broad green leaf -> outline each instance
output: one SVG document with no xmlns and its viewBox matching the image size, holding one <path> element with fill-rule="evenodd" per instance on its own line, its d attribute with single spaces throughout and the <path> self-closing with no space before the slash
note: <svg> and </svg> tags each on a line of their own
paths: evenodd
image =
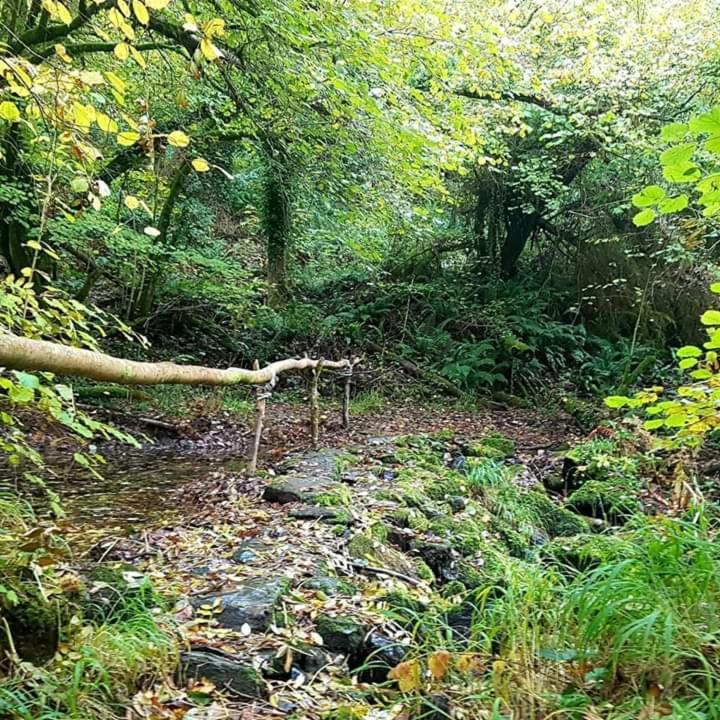
<svg viewBox="0 0 720 720">
<path fill-rule="evenodd" d="M 643 423 L 643 427 L 648 430 L 653 430 L 658 429 L 664 426 L 665 421 L 661 419 L 650 419 L 652 420 L 647 420 Z"/>
<path fill-rule="evenodd" d="M 688 143 L 676 146 L 675 146 L 664 151 L 660 156 L 660 161 L 663 166 L 669 166 L 682 165 L 689 162 L 696 149 L 696 145 L 693 143 Z"/>
<path fill-rule="evenodd" d="M 698 363 L 698 358 L 685 358 L 679 362 L 679 368 L 683 370 L 689 369 L 696 366 Z"/>
<path fill-rule="evenodd" d="M 720 311 L 716 310 L 706 310 L 702 315 L 700 319 L 702 324 L 710 326 L 720 326 Z"/>
<path fill-rule="evenodd" d="M 623 396 L 610 396 L 606 397 L 604 401 L 606 406 L 610 408 L 617 409 L 624 407 L 628 404 L 630 398 Z"/>
<path fill-rule="evenodd" d="M 692 132 L 698 134 L 710 133 L 711 134 L 720 134 L 720 106 L 715 106 L 710 112 L 691 119 L 689 122 L 689 127 Z"/>
<path fill-rule="evenodd" d="M 20 111 L 14 103 L 9 101 L 0 102 L 0 118 L 8 122 L 13 123 L 18 122 L 21 118 Z"/>
<path fill-rule="evenodd" d="M 688 125 L 683 123 L 672 123 L 662 128 L 661 133 L 662 139 L 669 142 L 674 142 L 684 138 L 689 129 Z"/>
<path fill-rule="evenodd" d="M 632 203 L 635 207 L 644 208 L 656 204 L 664 198 L 666 194 L 665 190 L 661 187 L 657 185 L 651 185 L 646 187 L 632 197 Z"/>
<path fill-rule="evenodd" d="M 680 347 L 676 353 L 677 357 L 682 358 L 696 358 L 702 356 L 702 351 L 698 346 L 687 345 L 687 346 Z"/>
<path fill-rule="evenodd" d="M 663 171 L 663 175 L 667 181 L 676 184 L 693 182 L 699 179 L 701 174 L 699 168 L 694 163 L 687 161 L 664 166 Z"/>
<path fill-rule="evenodd" d="M 658 210 L 660 214 L 669 214 L 679 212 L 687 208 L 689 203 L 689 197 L 685 194 L 674 197 L 669 197 L 661 201 L 658 205 Z"/>
<path fill-rule="evenodd" d="M 637 213 L 633 218 L 633 223 L 638 227 L 642 227 L 646 226 L 650 224 L 654 221 L 658 214 L 651 208 L 647 208 Z"/>
</svg>

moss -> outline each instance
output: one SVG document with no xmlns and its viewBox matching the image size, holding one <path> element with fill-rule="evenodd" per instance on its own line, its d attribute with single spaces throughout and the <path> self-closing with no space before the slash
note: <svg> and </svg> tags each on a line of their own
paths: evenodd
<svg viewBox="0 0 720 720">
<path fill-rule="evenodd" d="M 376 540 L 371 536 L 361 533 L 356 533 L 349 541 L 347 547 L 349 555 L 355 559 L 367 562 L 374 566 L 383 567 L 413 577 L 419 577 L 420 570 L 416 560 L 410 558 L 401 552 Z"/>
<path fill-rule="evenodd" d="M 393 522 L 399 526 L 412 529 L 418 532 L 425 532 L 430 529 L 431 524 L 426 515 L 415 508 L 402 507 L 395 510 L 390 516 Z"/>
<path fill-rule="evenodd" d="M 430 531 L 438 537 L 451 545 L 453 549 L 464 556 L 474 556 L 483 551 L 491 540 L 491 536 L 486 526 L 465 515 L 439 517 L 430 523 Z"/>
<path fill-rule="evenodd" d="M 324 647 L 332 652 L 341 653 L 348 656 L 354 656 L 359 652 L 362 646 L 365 633 L 364 627 L 350 617 L 340 616 L 336 617 L 325 615 L 317 617 L 316 624 L 316 630 L 323 639 Z"/>
<path fill-rule="evenodd" d="M 121 621 L 129 614 L 135 614 L 138 609 L 147 608 L 164 607 L 164 602 L 153 588 L 149 580 L 138 573 L 132 566 L 114 564 L 97 566 L 89 573 L 89 580 L 96 586 L 96 590 L 83 605 L 83 611 L 86 618 L 95 623 Z"/>
<path fill-rule="evenodd" d="M 565 536 L 571 536 L 587 532 L 589 528 L 587 522 L 576 514 L 554 502 L 539 489 L 534 489 L 522 494 L 521 501 L 535 518 L 537 525 L 543 529 L 550 538 Z"/>
<path fill-rule="evenodd" d="M 328 507 L 349 507 L 352 503 L 352 494 L 349 488 L 345 485 L 339 485 L 338 487 L 326 492 L 320 494 L 314 497 L 313 502 L 317 505 Z"/>
<path fill-rule="evenodd" d="M 451 496 L 465 496 L 468 491 L 466 480 L 462 475 L 455 471 L 441 467 L 430 470 L 426 468 L 411 468 L 403 468 L 398 474 L 395 484 L 405 491 L 407 487 L 408 493 L 403 496 L 405 504 L 427 505 L 426 499 L 440 501 Z M 412 497 L 420 493 L 420 502 L 413 502 Z"/>
<path fill-rule="evenodd" d="M 469 443 L 465 447 L 465 455 L 476 457 L 506 458 L 514 454 L 515 450 L 515 442 L 511 439 L 497 432 L 491 434 L 475 440 Z"/>
<path fill-rule="evenodd" d="M 604 519 L 609 522 L 618 524 L 624 522 L 632 516 L 642 510 L 642 505 L 637 495 L 639 491 L 638 484 L 629 480 L 625 482 L 613 480 L 589 480 L 571 494 L 567 501 L 568 507 L 581 514 Z"/>
<path fill-rule="evenodd" d="M 2 617 L 7 623 L 15 650 L 22 659 L 35 664 L 42 664 L 51 658 L 55 653 L 59 639 L 61 625 L 68 619 L 69 609 L 57 600 L 46 600 L 35 588 L 25 592 L 18 603 L 10 607 L 2 607 Z M 10 650 L 5 631 L 0 636 L 0 649 Z"/>
<path fill-rule="evenodd" d="M 442 596 L 446 598 L 450 598 L 467 595 L 467 588 L 464 583 L 459 580 L 454 580 L 445 584 L 441 589 Z"/>
<path fill-rule="evenodd" d="M 547 564 L 583 572 L 615 560 L 623 556 L 626 548 L 626 541 L 620 537 L 612 535 L 600 535 L 584 534 L 571 537 L 558 537 L 547 544 L 541 549 L 539 557 L 542 561 Z"/>
<path fill-rule="evenodd" d="M 415 563 L 418 577 L 423 580 L 429 583 L 433 583 L 435 580 L 435 576 L 432 570 L 428 565 L 428 564 L 421 559 L 415 559 Z"/>
<path fill-rule="evenodd" d="M 345 705 L 334 709 L 322 715 L 322 720 L 363 720 L 370 714 L 370 707 L 362 704 L 356 704 L 354 705 Z"/>
</svg>

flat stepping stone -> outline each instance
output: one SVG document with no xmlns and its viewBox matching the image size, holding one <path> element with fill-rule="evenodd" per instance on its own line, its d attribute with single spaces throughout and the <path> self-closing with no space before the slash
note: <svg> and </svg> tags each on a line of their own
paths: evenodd
<svg viewBox="0 0 720 720">
<path fill-rule="evenodd" d="M 313 521 L 320 521 L 327 524 L 350 525 L 353 520 L 351 516 L 347 511 L 339 510 L 335 508 L 315 505 L 305 505 L 300 507 L 292 509 L 289 513 L 289 517 L 298 520 Z"/>
<path fill-rule="evenodd" d="M 262 498 L 268 502 L 284 504 L 295 502 L 304 502 L 311 503 L 319 495 L 330 492 L 340 487 L 342 485 L 335 481 L 332 476 L 312 475 L 293 475 L 279 478 L 265 487 Z"/>
<path fill-rule="evenodd" d="M 213 606 L 214 602 L 219 601 L 221 610 L 214 617 L 221 626 L 232 630 L 239 631 L 246 625 L 254 631 L 264 631 L 268 629 L 273 620 L 274 611 L 278 603 L 288 588 L 288 580 L 282 576 L 273 578 L 260 578 L 247 581 L 232 591 L 209 594 L 192 598 L 190 603 L 196 610 L 205 605 Z"/>
<path fill-rule="evenodd" d="M 220 690 L 235 696 L 256 699 L 263 699 L 268 697 L 268 692 L 266 684 L 258 672 L 250 665 L 239 662 L 231 656 L 211 648 L 191 649 L 181 654 L 181 670 L 182 680 L 193 679 L 200 680 L 204 678 L 212 683 Z"/>
</svg>

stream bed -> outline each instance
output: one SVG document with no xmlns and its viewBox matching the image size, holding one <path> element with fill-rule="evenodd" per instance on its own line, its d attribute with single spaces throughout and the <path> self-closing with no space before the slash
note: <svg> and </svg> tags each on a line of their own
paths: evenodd
<svg viewBox="0 0 720 720">
<path fill-rule="evenodd" d="M 49 471 L 44 476 L 49 487 L 60 495 L 69 523 L 81 525 L 90 525 L 98 528 L 123 527 L 129 530 L 178 517 L 182 507 L 180 500 L 184 489 L 215 472 L 241 470 L 247 461 L 240 451 L 222 453 L 215 450 L 189 452 L 172 448 L 145 447 L 138 449 L 129 448 L 104 453 L 107 464 L 102 467 L 102 478 L 98 479 L 72 460 L 72 452 L 43 452 Z M 28 489 L 20 470 L 0 464 L 0 492 Z M 32 494 L 36 511 L 41 515 L 47 512 L 47 498 L 43 490 L 38 488 Z"/>
</svg>

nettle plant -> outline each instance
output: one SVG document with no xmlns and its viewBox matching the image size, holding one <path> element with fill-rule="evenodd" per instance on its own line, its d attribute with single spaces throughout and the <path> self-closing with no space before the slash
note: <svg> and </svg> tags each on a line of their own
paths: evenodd
<svg viewBox="0 0 720 720">
<path fill-rule="evenodd" d="M 643 427 L 652 431 L 667 431 L 663 442 L 670 445 L 683 444 L 699 446 L 708 434 L 720 427 L 720 357 L 720 310 L 708 309 L 700 318 L 708 338 L 701 346 L 689 345 L 677 349 L 678 368 L 688 380 L 671 390 L 658 386 L 645 389 L 630 397 L 616 395 L 606 398 L 606 405 L 612 408 L 626 408 L 641 411 L 646 417 Z M 649 225 L 659 217 L 688 210 L 711 220 L 720 215 L 720 105 L 693 119 L 686 123 L 674 123 L 662 129 L 662 137 L 671 145 L 659 156 L 668 189 L 655 185 L 648 186 L 633 197 L 633 204 L 641 210 L 632 218 L 637 227 Z M 720 282 L 709 286 L 712 292 L 720 295 Z M 680 185 L 686 191 L 677 193 L 671 190 Z"/>
</svg>

